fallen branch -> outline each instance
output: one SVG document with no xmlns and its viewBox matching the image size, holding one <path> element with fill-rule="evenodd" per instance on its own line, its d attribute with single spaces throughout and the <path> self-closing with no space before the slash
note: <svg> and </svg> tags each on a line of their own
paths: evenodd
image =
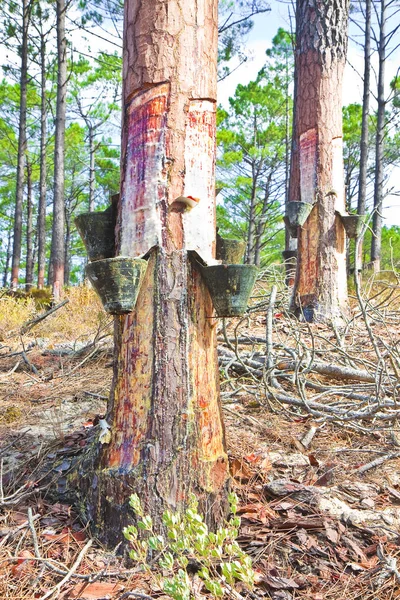
<svg viewBox="0 0 400 600">
<path fill-rule="evenodd" d="M 22 326 L 20 332 L 22 336 L 24 334 L 35 325 L 45 319 L 52 314 L 68 303 L 69 303 L 69 299 L 67 298 L 57 305 L 52 308 L 41 315 L 40 315 L 34 319 L 29 321 Z"/>
<path fill-rule="evenodd" d="M 309 369 L 320 374 L 327 375 L 334 378 L 355 380 L 372 383 L 375 383 L 376 379 L 375 376 L 366 371 L 320 362 L 314 362 Z M 281 370 L 292 371 L 296 370 L 299 365 L 294 361 L 279 361 L 276 367 Z"/>
<path fill-rule="evenodd" d="M 355 471 L 358 474 L 362 474 L 388 461 L 388 460 L 392 460 L 400 457 L 400 451 L 396 451 L 398 452 L 393 452 L 379 457 L 360 467 Z"/>
</svg>

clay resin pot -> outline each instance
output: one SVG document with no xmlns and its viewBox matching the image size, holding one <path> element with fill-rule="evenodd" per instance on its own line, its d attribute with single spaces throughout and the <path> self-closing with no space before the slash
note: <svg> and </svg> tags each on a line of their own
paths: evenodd
<svg viewBox="0 0 400 600">
<path fill-rule="evenodd" d="M 243 315 L 247 308 L 248 302 L 253 289 L 258 271 L 257 267 L 253 265 L 243 265 L 232 264 L 228 265 L 217 265 L 205 267 L 200 267 L 202 275 L 209 291 L 218 317 L 230 317 Z"/>
<path fill-rule="evenodd" d="M 229 264 L 238 264 L 242 263 L 246 244 L 244 241 L 232 239 L 227 239 L 223 238 L 217 234 L 216 249 L 216 258 L 224 263 Z"/>
<path fill-rule="evenodd" d="M 85 213 L 78 215 L 75 219 L 75 224 L 85 246 L 90 261 L 94 261 L 111 258 L 115 255 L 115 217 L 113 207 L 109 207 L 106 211 Z"/>
<path fill-rule="evenodd" d="M 341 217 L 347 236 L 352 239 L 357 238 L 361 234 L 364 222 L 365 222 L 365 215 L 341 215 Z"/>
<path fill-rule="evenodd" d="M 142 259 L 134 259 L 127 257 L 116 257 L 103 260 L 99 260 L 89 264 L 86 267 L 86 273 L 88 278 L 101 300 L 105 310 L 111 314 L 123 314 L 131 312 L 134 308 L 147 267 L 147 261 Z"/>
<path fill-rule="evenodd" d="M 298 231 L 298 227 L 304 225 L 314 205 L 310 203 L 294 201 L 289 201 L 286 206 L 286 213 L 284 219 L 285 223 L 289 230 L 291 237 L 297 238 Z"/>
</svg>

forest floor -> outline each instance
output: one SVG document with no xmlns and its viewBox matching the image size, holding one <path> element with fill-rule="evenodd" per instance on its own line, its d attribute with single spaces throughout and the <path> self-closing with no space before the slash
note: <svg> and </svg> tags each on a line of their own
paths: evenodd
<svg viewBox="0 0 400 600">
<path fill-rule="evenodd" d="M 287 312 L 288 296 L 275 271 L 276 289 L 259 282 L 248 316 L 219 324 L 218 329 L 222 400 L 233 487 L 238 496 L 241 521 L 239 543 L 252 558 L 257 580 L 252 593 L 239 586 L 228 594 L 235 600 L 246 598 L 374 600 L 400 598 L 400 284 L 392 273 L 365 280 L 361 291 L 352 300 L 352 316 L 336 327 L 300 322 Z M 44 477 L 44 465 L 49 465 L 60 491 L 75 457 L 81 452 L 104 410 L 112 379 L 112 319 L 103 312 L 92 291 L 85 287 L 70 289 L 68 303 L 42 321 L 23 327 L 40 313 L 33 303 L 0 295 L 0 599 L 63 598 L 99 599 L 146 598 L 163 596 L 149 575 L 101 546 L 79 520 L 73 506 L 56 501 L 49 491 L 48 476 Z M 193 587 L 195 600 L 210 597 L 199 585 Z"/>
</svg>

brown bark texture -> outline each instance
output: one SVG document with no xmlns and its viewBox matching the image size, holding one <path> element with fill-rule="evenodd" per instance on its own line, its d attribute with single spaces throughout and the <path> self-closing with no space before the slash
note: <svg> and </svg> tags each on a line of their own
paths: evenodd
<svg viewBox="0 0 400 600">
<path fill-rule="evenodd" d="M 298 233 L 298 257 L 296 278 L 292 300 L 292 308 L 309 320 L 326 320 L 340 318 L 341 312 L 347 310 L 346 242 L 344 229 L 338 212 L 345 212 L 342 124 L 342 83 L 347 47 L 348 0 L 334 0 L 330 2 L 319 0 L 297 0 L 296 31 L 295 81 L 296 91 L 294 121 L 294 133 L 289 192 L 289 201 L 300 201 L 315 204 L 309 217 Z"/>
<path fill-rule="evenodd" d="M 34 258 L 33 237 L 33 210 L 32 187 L 32 167 L 31 163 L 27 162 L 26 173 L 27 171 L 27 214 L 26 237 L 26 262 L 25 285 L 26 291 L 30 291 L 33 285 Z"/>
<path fill-rule="evenodd" d="M 67 48 L 65 28 L 66 12 L 66 5 L 65 0 L 56 0 L 57 30 L 57 61 L 58 65 L 57 86 L 56 117 L 54 159 L 54 189 L 53 212 L 52 245 L 51 251 L 52 271 L 52 283 L 54 302 L 58 301 L 60 297 L 64 283 L 64 260 L 65 252 L 64 248 L 65 206 L 64 196 L 65 180 L 64 166 L 66 111 L 67 77 Z"/>
<path fill-rule="evenodd" d="M 372 227 L 373 234 L 371 241 L 371 261 L 375 272 L 380 272 L 381 254 L 382 222 L 382 215 L 384 192 L 384 181 L 385 177 L 384 168 L 385 140 L 385 124 L 386 119 L 385 115 L 386 109 L 385 86 L 386 56 L 387 38 L 387 0 L 381 0 L 380 6 L 379 37 L 378 53 L 379 59 L 377 103 L 378 102 L 376 135 L 375 140 L 375 169 L 374 192 L 374 209 Z"/>
<path fill-rule="evenodd" d="M 23 201 L 24 185 L 24 175 L 27 143 L 26 138 L 27 98 L 28 70 L 28 33 L 32 7 L 32 3 L 28 0 L 22 0 L 22 22 L 21 63 L 20 88 L 19 128 L 18 137 L 18 148 L 16 190 L 16 198 L 14 218 L 14 230 L 12 260 L 11 287 L 16 290 L 18 282 L 21 254 L 22 232 Z"/>
<path fill-rule="evenodd" d="M 38 223 L 38 289 L 44 288 L 46 251 L 46 198 L 47 186 L 46 182 L 47 172 L 46 155 L 47 133 L 47 112 L 46 77 L 46 48 L 45 37 L 42 31 L 41 35 L 40 58 L 41 80 L 41 102 L 40 119 L 41 123 L 40 146 L 40 169 L 39 192 Z"/>
<path fill-rule="evenodd" d="M 217 16 L 217 0 L 126 0 L 125 6 L 124 63 L 124 113 L 122 143 L 121 192 L 118 208 L 116 235 L 118 253 L 127 257 L 148 256 L 148 269 L 133 313 L 115 318 L 115 345 L 114 378 L 107 418 L 111 431 L 111 443 L 98 446 L 93 465 L 95 472 L 83 472 L 82 486 L 87 496 L 87 514 L 104 541 L 111 545 L 121 540 L 121 528 L 133 518 L 127 504 L 131 492 L 137 492 L 158 529 L 162 528 L 161 517 L 164 510 L 180 511 L 186 506 L 190 492 L 196 494 L 209 525 L 214 526 L 225 513 L 228 484 L 228 467 L 220 402 L 216 340 L 211 299 L 195 263 L 189 255 L 193 249 L 207 262 L 215 256 L 215 151 Z M 190 213 L 180 198 L 190 196 L 198 198 L 198 204 Z"/>
</svg>

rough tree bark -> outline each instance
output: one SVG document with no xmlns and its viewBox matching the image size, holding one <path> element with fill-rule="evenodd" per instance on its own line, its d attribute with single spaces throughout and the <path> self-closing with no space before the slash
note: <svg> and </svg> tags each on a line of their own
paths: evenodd
<svg viewBox="0 0 400 600">
<path fill-rule="evenodd" d="M 367 174 L 368 166 L 369 142 L 369 114 L 370 92 L 371 51 L 371 22 L 372 0 L 365 0 L 365 28 L 364 51 L 364 78 L 363 93 L 362 116 L 362 127 L 360 145 L 360 159 L 359 182 L 357 209 L 358 214 L 363 215 L 366 211 Z M 358 247 L 359 251 L 358 258 L 358 265 L 362 268 L 362 262 L 363 244 L 361 239 Z"/>
<path fill-rule="evenodd" d="M 384 188 L 384 149 L 385 127 L 385 112 L 386 108 L 385 87 L 386 47 L 387 43 L 386 38 L 387 14 L 387 0 L 381 0 L 381 7 L 379 27 L 379 40 L 378 49 L 379 63 L 378 80 L 377 101 L 378 105 L 377 116 L 377 124 L 375 142 L 375 170 L 374 193 L 374 210 L 372 226 L 373 234 L 371 244 L 371 261 L 375 272 L 380 271 L 381 253 L 382 215 Z"/>
<path fill-rule="evenodd" d="M 303 314 L 307 320 L 328 320 L 340 318 L 341 312 L 347 310 L 346 243 L 344 228 L 337 211 L 344 212 L 345 204 L 342 141 L 342 83 L 347 47 L 347 29 L 349 0 L 334 0 L 328 3 L 317 0 L 297 0 L 296 17 L 296 41 L 295 74 L 296 94 L 294 120 L 294 138 L 290 178 L 289 201 L 300 201 L 315 204 L 304 226 L 298 228 L 298 262 L 291 309 Z"/>
<path fill-rule="evenodd" d="M 45 268 L 46 232 L 45 226 L 46 214 L 46 194 L 47 188 L 46 183 L 47 169 L 46 154 L 47 132 L 47 109 L 46 86 L 46 46 L 45 35 L 41 31 L 40 58 L 41 80 L 41 108 L 40 113 L 41 127 L 40 150 L 40 168 L 39 191 L 38 222 L 38 289 L 44 288 Z"/>
<path fill-rule="evenodd" d="M 30 291 L 33 285 L 34 260 L 33 243 L 33 211 L 32 188 L 32 166 L 30 162 L 27 162 L 26 170 L 27 174 L 27 213 L 26 236 L 26 262 L 25 285 L 26 291 Z"/>
<path fill-rule="evenodd" d="M 22 0 L 21 62 L 20 85 L 19 129 L 18 136 L 18 143 L 16 189 L 16 198 L 14 218 L 14 227 L 11 280 L 11 288 L 16 289 L 18 285 L 21 253 L 23 200 L 24 184 L 25 158 L 27 142 L 26 137 L 27 88 L 28 80 L 28 33 L 31 14 L 32 2 L 29 0 Z"/>
<path fill-rule="evenodd" d="M 208 262 L 215 256 L 215 152 L 217 52 L 217 0 L 125 0 L 123 75 L 124 79 L 121 188 L 116 233 L 118 254 L 126 256 L 149 255 L 148 267 L 134 313 L 115 318 L 115 345 L 114 378 L 107 416 L 111 429 L 111 443 L 98 446 L 92 469 L 81 472 L 80 482 L 86 502 L 87 515 L 104 541 L 111 545 L 121 540 L 121 528 L 133 517 L 126 503 L 133 490 L 139 494 L 147 512 L 152 515 L 156 528 L 161 529 L 161 516 L 164 509 L 183 510 L 191 492 L 196 493 L 208 524 L 215 525 L 225 512 L 228 483 L 228 469 L 220 404 L 215 329 L 210 318 L 213 313 L 211 299 L 196 266 L 189 257 L 188 251 L 195 251 Z M 189 213 L 179 197 L 199 197 L 198 205 Z"/>
<path fill-rule="evenodd" d="M 88 128 L 89 146 L 89 212 L 93 212 L 95 207 L 95 154 L 94 133 L 94 129 L 92 125 L 87 123 Z"/>
<path fill-rule="evenodd" d="M 11 256 L 11 245 L 12 231 L 11 227 L 9 227 L 7 239 L 6 254 L 3 273 L 3 282 L 2 284 L 4 288 L 7 286 L 7 283 L 9 271 L 9 267 Z"/>
<path fill-rule="evenodd" d="M 64 172 L 65 129 L 66 113 L 67 75 L 67 49 L 65 29 L 66 5 L 65 0 L 56 0 L 57 34 L 57 62 L 58 66 L 57 85 L 56 116 L 54 162 L 54 188 L 52 242 L 51 254 L 52 268 L 52 283 L 54 302 L 59 300 L 64 282 L 64 228 L 65 224 L 64 189 L 65 185 Z"/>
</svg>

